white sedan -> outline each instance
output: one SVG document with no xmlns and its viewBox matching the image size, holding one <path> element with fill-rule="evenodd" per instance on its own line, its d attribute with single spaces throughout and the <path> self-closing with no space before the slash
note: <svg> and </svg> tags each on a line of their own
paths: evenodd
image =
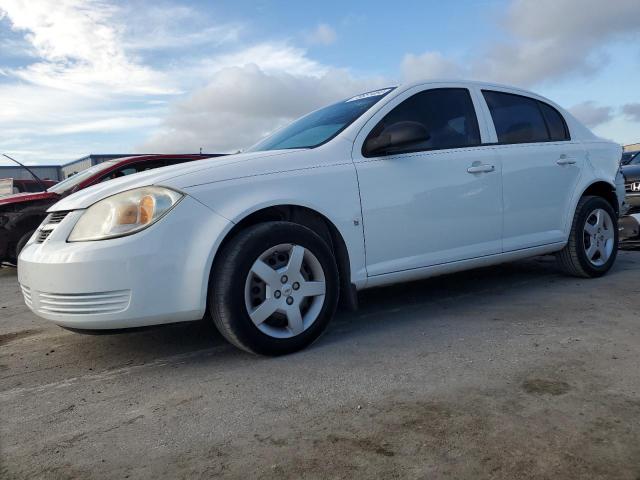
<svg viewBox="0 0 640 480">
<path fill-rule="evenodd" d="M 334 314 L 339 302 L 354 308 L 358 290 L 509 261 L 535 255 L 556 253 L 562 270 L 582 278 L 604 275 L 615 262 L 618 239 L 617 219 L 624 188 L 617 177 L 621 146 L 597 137 L 562 108 L 537 94 L 488 83 L 431 81 L 363 93 L 306 115 L 241 154 L 168 167 L 107 182 L 81 191 L 58 202 L 20 255 L 18 276 L 26 302 L 35 313 L 66 328 L 78 330 L 117 329 L 210 318 L 228 341 L 250 352 L 275 356 L 299 350 L 318 338 Z"/>
</svg>

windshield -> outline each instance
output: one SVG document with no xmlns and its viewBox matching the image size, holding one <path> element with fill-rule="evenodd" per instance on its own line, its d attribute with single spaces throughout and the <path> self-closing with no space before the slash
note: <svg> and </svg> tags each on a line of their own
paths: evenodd
<svg viewBox="0 0 640 480">
<path fill-rule="evenodd" d="M 332 139 L 392 90 L 394 88 L 387 88 L 364 93 L 313 112 L 297 120 L 263 140 L 246 151 L 262 151 L 284 149 L 309 148 L 316 147 Z"/>
<path fill-rule="evenodd" d="M 62 194 L 97 173 L 113 167 L 116 161 L 107 161 L 100 163 L 73 175 L 51 187 L 46 191 L 61 194 Z"/>
</svg>

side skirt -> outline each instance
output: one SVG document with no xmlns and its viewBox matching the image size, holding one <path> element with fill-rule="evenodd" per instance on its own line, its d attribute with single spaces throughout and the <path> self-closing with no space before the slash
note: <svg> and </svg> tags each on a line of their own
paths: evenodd
<svg viewBox="0 0 640 480">
<path fill-rule="evenodd" d="M 535 256 L 557 252 L 565 246 L 567 242 L 559 242 L 535 247 L 479 257 L 471 259 L 417 268 L 368 277 L 366 284 L 359 289 L 376 287 L 409 281 L 417 280 L 476 268 L 490 266 Z"/>
</svg>

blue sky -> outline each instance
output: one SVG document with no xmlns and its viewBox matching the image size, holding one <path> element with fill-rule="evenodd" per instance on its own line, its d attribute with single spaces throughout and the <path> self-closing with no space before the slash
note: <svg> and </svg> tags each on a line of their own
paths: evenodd
<svg viewBox="0 0 640 480">
<path fill-rule="evenodd" d="M 89 153 L 152 152 L 234 151 L 249 146 L 265 134 L 309 110 L 368 89 L 424 78 L 471 78 L 524 86 L 549 97 L 572 111 L 600 135 L 624 143 L 640 142 L 640 3 L 636 0 L 537 0 L 362 2 L 219 1 L 215 2 L 68 0 L 0 0 L 0 150 L 32 163 L 62 163 Z"/>
</svg>

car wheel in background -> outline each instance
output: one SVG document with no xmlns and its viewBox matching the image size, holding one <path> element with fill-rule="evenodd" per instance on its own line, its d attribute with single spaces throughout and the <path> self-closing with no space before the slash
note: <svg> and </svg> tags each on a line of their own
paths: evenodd
<svg viewBox="0 0 640 480">
<path fill-rule="evenodd" d="M 18 257 L 20 253 L 28 241 L 35 232 L 35 230 L 32 230 L 27 232 L 21 236 L 16 244 L 15 255 L 15 263 L 17 264 Z"/>
<path fill-rule="evenodd" d="M 339 294 L 339 278 L 335 259 L 330 248 L 324 240 L 309 228 L 290 222 L 279 221 L 264 223 L 249 227 L 234 237 L 219 251 L 212 273 L 209 295 L 209 307 L 214 323 L 223 336 L 233 344 L 249 352 L 266 355 L 280 355 L 294 352 L 307 346 L 320 336 L 335 313 Z"/>
<path fill-rule="evenodd" d="M 610 203 L 601 197 L 587 196 L 581 199 L 576 209 L 568 242 L 564 249 L 556 255 L 561 268 L 565 273 L 575 276 L 587 278 L 599 277 L 607 273 L 613 265 L 617 256 L 618 246 L 618 227 L 617 216 Z"/>
</svg>

